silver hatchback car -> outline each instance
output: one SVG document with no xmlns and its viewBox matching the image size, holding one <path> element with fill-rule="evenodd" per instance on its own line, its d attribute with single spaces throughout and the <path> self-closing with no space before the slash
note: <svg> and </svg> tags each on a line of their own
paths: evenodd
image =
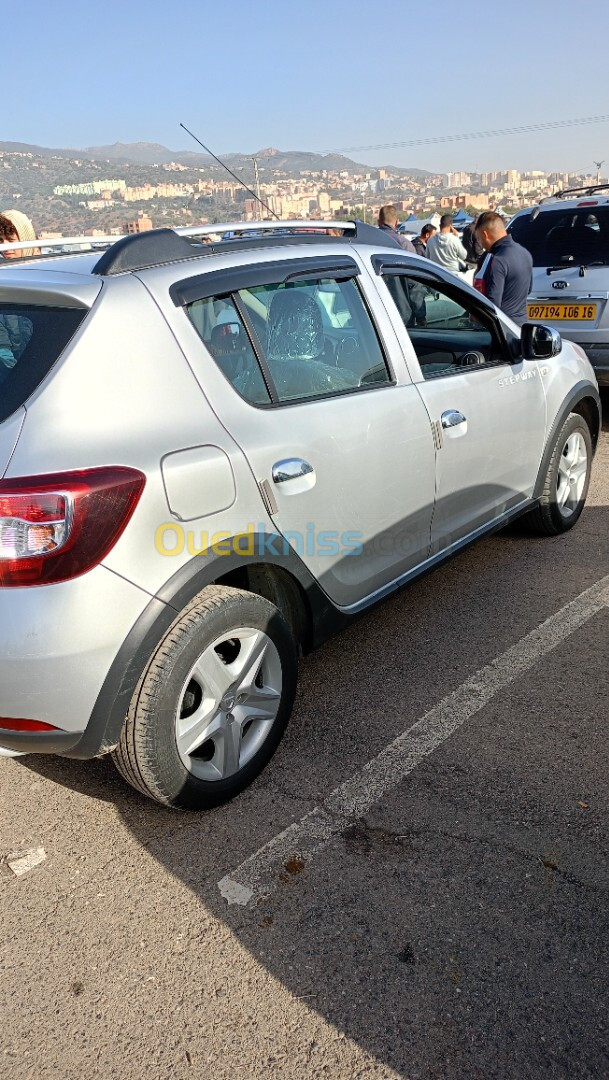
<svg viewBox="0 0 609 1080">
<path fill-rule="evenodd" d="M 382 599 L 482 536 L 524 514 L 533 531 L 551 536 L 572 528 L 583 510 L 601 419 L 597 382 L 583 350 L 540 323 L 517 327 L 483 297 L 439 267 L 402 251 L 389 236 L 368 225 L 306 221 L 263 226 L 226 225 L 192 230 L 158 230 L 122 239 L 100 250 L 0 262 L 0 754 L 49 753 L 85 759 L 110 752 L 123 776 L 139 791 L 168 806 L 194 810 L 215 805 L 241 791 L 269 761 L 287 725 L 295 696 L 298 657 Z M 241 234 L 215 243 L 201 240 L 230 228 Z"/>
</svg>

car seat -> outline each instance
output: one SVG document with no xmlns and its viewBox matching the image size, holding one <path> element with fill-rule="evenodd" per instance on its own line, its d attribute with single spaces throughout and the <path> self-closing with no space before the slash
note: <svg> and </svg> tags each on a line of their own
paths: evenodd
<svg viewBox="0 0 609 1080">
<path fill-rule="evenodd" d="M 321 310 L 315 300 L 310 296 L 298 289 L 286 288 L 275 293 L 270 305 L 267 330 L 267 358 L 272 376 L 281 398 L 287 399 L 351 388 L 358 383 L 353 373 L 339 367 L 333 367 L 326 363 L 326 347 Z"/>
<path fill-rule="evenodd" d="M 570 226 L 556 226 L 547 233 L 545 248 L 546 254 L 544 261 L 549 265 L 568 261 L 568 256 L 574 256 L 574 246 L 576 242 L 576 235 L 574 229 Z"/>
<path fill-rule="evenodd" d="M 315 300 L 300 290 L 288 288 L 275 292 L 269 310 L 267 337 L 267 355 L 270 362 L 274 360 L 313 360 L 324 357 L 325 347 L 323 325 L 321 312 Z"/>
</svg>

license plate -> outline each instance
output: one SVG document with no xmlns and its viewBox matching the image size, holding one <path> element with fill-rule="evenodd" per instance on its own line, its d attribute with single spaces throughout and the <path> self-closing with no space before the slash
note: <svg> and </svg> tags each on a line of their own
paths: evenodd
<svg viewBox="0 0 609 1080">
<path fill-rule="evenodd" d="M 596 318 L 597 304 L 588 303 L 536 303 L 528 302 L 528 319 L 534 321 L 592 321 Z"/>
</svg>

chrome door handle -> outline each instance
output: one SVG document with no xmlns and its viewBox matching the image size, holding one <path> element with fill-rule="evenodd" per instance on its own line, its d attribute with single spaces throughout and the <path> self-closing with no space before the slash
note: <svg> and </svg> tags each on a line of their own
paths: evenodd
<svg viewBox="0 0 609 1080">
<path fill-rule="evenodd" d="M 272 468 L 272 477 L 275 484 L 285 483 L 285 482 L 302 478 L 314 473 L 314 469 L 308 462 L 303 459 L 297 458 L 284 459 L 274 464 Z"/>
<path fill-rule="evenodd" d="M 442 413 L 441 418 L 441 424 L 444 429 L 449 429 L 460 425 L 466 423 L 466 418 L 459 410 L 451 409 Z"/>
</svg>

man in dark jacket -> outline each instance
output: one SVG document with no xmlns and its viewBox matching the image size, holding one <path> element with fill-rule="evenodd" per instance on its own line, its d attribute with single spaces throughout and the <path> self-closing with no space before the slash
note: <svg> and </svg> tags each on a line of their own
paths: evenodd
<svg viewBox="0 0 609 1080">
<path fill-rule="evenodd" d="M 484 250 L 492 255 L 484 277 L 484 294 L 519 326 L 527 320 L 527 297 L 531 290 L 533 261 L 530 253 L 522 246 L 515 242 L 506 230 L 504 222 L 500 215 L 492 211 L 487 211 L 480 215 L 476 227 L 476 235 Z"/>
<path fill-rule="evenodd" d="M 462 241 L 467 253 L 467 262 L 470 267 L 479 267 L 485 256 L 485 252 L 476 235 L 476 231 L 478 220 L 481 215 L 477 215 L 474 221 L 467 225 L 463 231 L 462 237 Z"/>
<path fill-rule="evenodd" d="M 424 225 L 419 236 L 415 237 L 412 242 L 415 252 L 421 256 L 425 256 L 427 243 L 431 236 L 435 234 L 437 230 L 434 226 L 428 223 L 429 224 Z"/>
<path fill-rule="evenodd" d="M 387 205 L 380 208 L 378 220 L 378 227 L 382 230 L 388 232 L 397 242 L 403 249 L 411 253 L 416 253 L 411 241 L 397 230 L 398 216 L 395 206 L 391 205 Z"/>
</svg>

